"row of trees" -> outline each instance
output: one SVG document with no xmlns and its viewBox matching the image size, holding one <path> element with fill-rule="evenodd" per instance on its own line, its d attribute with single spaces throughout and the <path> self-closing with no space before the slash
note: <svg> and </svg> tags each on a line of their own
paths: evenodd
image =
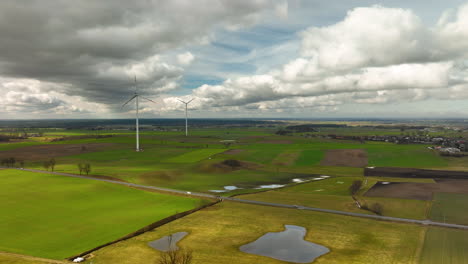
<svg viewBox="0 0 468 264">
<path fill-rule="evenodd" d="M 365 203 L 361 204 L 357 198 L 355 196 L 359 191 L 362 187 L 362 181 L 358 180 L 356 180 L 350 185 L 349 190 L 350 194 L 352 197 L 356 202 L 361 209 L 370 211 L 378 215 L 382 215 L 383 213 L 383 206 L 379 203 L 374 203 L 370 205 L 368 205 Z"/>
<path fill-rule="evenodd" d="M 88 163 L 79 163 L 78 166 L 79 172 L 81 176 L 84 172 L 88 176 L 91 171 L 91 165 Z"/>
<path fill-rule="evenodd" d="M 22 160 L 18 160 L 13 157 L 9 157 L 11 158 L 4 158 L 0 160 L 0 164 L 1 166 L 10 167 L 16 167 L 17 164 L 20 168 L 24 168 L 24 161 Z M 52 158 L 42 163 L 42 167 L 46 170 L 49 171 L 49 170 L 53 172 L 55 170 L 56 162 L 55 158 Z M 88 163 L 79 163 L 78 168 L 81 176 L 83 174 L 89 175 L 91 171 L 91 165 Z"/>
<path fill-rule="evenodd" d="M 1 166 L 12 167 L 16 167 L 17 164 L 20 168 L 24 167 L 24 161 L 22 160 L 17 160 L 16 158 L 12 157 L 8 158 L 5 158 L 0 161 Z"/>
</svg>

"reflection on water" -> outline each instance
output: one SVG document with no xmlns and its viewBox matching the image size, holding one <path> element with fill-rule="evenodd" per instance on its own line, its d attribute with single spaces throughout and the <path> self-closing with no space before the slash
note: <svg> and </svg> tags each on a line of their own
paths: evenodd
<svg viewBox="0 0 468 264">
<path fill-rule="evenodd" d="M 265 256 L 280 260 L 298 263 L 310 263 L 318 257 L 329 252 L 329 249 L 323 246 L 303 240 L 307 230 L 303 227 L 291 225 L 285 225 L 286 230 L 278 233 L 270 232 L 264 235 L 255 241 L 251 243 L 241 246 L 239 250 L 248 253 Z"/>
<path fill-rule="evenodd" d="M 171 250 L 177 250 L 179 249 L 176 244 L 179 241 L 189 233 L 186 232 L 178 232 L 168 236 L 165 236 L 157 240 L 149 242 L 148 245 L 153 248 L 165 252 Z"/>
</svg>

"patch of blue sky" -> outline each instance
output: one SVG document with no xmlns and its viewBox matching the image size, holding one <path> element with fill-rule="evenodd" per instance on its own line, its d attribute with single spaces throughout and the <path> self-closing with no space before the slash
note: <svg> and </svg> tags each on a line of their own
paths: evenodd
<svg viewBox="0 0 468 264">
<path fill-rule="evenodd" d="M 188 74 L 184 76 L 182 81 L 181 84 L 182 89 L 194 89 L 201 86 L 205 84 L 210 85 L 217 85 L 221 84 L 224 80 L 224 79 L 213 76 L 203 75 L 194 75 Z"/>
</svg>

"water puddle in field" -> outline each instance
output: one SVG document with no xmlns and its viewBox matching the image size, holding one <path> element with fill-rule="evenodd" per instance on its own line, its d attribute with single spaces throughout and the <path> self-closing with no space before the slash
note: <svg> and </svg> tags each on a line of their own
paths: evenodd
<svg viewBox="0 0 468 264">
<path fill-rule="evenodd" d="M 270 184 L 268 185 L 259 185 L 261 186 L 254 188 L 257 189 L 269 189 L 280 188 L 286 186 L 283 184 Z"/>
<path fill-rule="evenodd" d="M 152 241 L 148 243 L 149 246 L 160 251 L 164 251 L 164 252 L 168 251 L 172 249 L 174 250 L 178 250 L 177 242 L 178 242 L 188 234 L 188 232 L 178 232 L 168 236 L 165 236 L 157 240 Z"/>
<path fill-rule="evenodd" d="M 285 225 L 285 231 L 279 232 L 271 232 L 267 233 L 255 241 L 251 243 L 241 246 L 240 250 L 247 253 L 264 256 L 284 261 L 299 263 L 309 263 L 315 260 L 316 258 L 329 252 L 329 249 L 321 245 L 309 242 L 304 240 L 307 231 L 304 227 L 292 225 Z"/>
<path fill-rule="evenodd" d="M 243 189 L 236 186 L 224 186 L 224 188 L 223 186 L 224 190 L 209 190 L 210 192 L 221 193 L 227 192 L 239 189 Z"/>
</svg>

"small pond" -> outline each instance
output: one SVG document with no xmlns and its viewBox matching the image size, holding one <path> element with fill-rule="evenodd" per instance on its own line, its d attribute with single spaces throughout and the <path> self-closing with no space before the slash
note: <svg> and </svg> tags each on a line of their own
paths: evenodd
<svg viewBox="0 0 468 264">
<path fill-rule="evenodd" d="M 321 245 L 309 242 L 304 240 L 307 231 L 304 227 L 289 225 L 285 225 L 286 230 L 282 232 L 270 232 L 264 235 L 255 241 L 251 243 L 241 246 L 240 250 L 246 253 L 265 256 L 284 261 L 299 263 L 309 263 L 313 261 L 318 257 L 329 252 L 329 249 Z"/>
<path fill-rule="evenodd" d="M 236 186 L 224 186 L 224 189 L 226 190 L 233 191 L 231 190 L 241 189 Z"/>
<path fill-rule="evenodd" d="M 283 187 L 286 185 L 282 184 L 270 184 L 268 185 L 259 185 L 261 186 L 254 188 L 257 189 L 264 189 L 269 188 L 271 189 Z"/>
<path fill-rule="evenodd" d="M 160 251 L 164 251 L 165 252 L 171 250 L 169 249 L 177 250 L 179 249 L 177 245 L 177 241 L 178 242 L 188 234 L 187 232 L 178 232 L 168 236 L 165 236 L 157 240 L 152 241 L 148 243 L 149 246 Z"/>
</svg>

